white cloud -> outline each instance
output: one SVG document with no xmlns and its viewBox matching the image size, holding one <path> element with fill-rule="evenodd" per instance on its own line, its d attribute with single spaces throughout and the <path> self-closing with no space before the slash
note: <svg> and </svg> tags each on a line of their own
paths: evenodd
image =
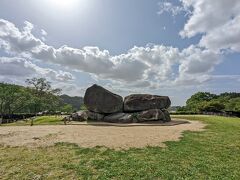
<svg viewBox="0 0 240 180">
<path fill-rule="evenodd" d="M 47 36 L 47 32 L 43 29 L 41 29 L 41 33 L 43 36 Z"/>
<path fill-rule="evenodd" d="M 137 59 L 142 62 L 144 62 L 150 67 L 147 71 L 148 76 L 155 76 L 161 80 L 170 79 L 173 75 L 172 66 L 179 62 L 180 53 L 178 48 L 175 48 L 162 45 L 151 45 L 153 46 L 139 47 L 135 47 L 129 50 L 128 54 L 130 54 L 133 58 Z"/>
<path fill-rule="evenodd" d="M 46 31 L 43 29 L 41 29 L 41 35 L 42 35 L 41 39 L 44 43 L 46 41 L 46 37 L 44 37 L 48 35 Z"/>
<path fill-rule="evenodd" d="M 175 80 L 174 83 L 174 85 L 178 86 L 182 86 L 197 85 L 201 85 L 201 84 L 206 82 L 210 80 L 211 78 L 211 76 L 207 74 L 205 75 L 194 76 L 190 74 L 181 73 Z"/>
<path fill-rule="evenodd" d="M 23 58 L 15 57 L 0 57 L 0 76 L 4 77 L 5 78 L 9 77 L 27 79 L 25 78 L 37 76 L 40 77 L 46 77 L 52 79 L 50 80 L 63 81 L 70 81 L 74 79 L 74 77 L 71 73 L 63 71 L 58 71 L 48 68 L 42 68 Z"/>
<path fill-rule="evenodd" d="M 181 63 L 179 67 L 179 72 L 183 73 L 192 74 L 203 74 L 211 72 L 215 66 L 216 65 L 220 62 L 220 58 L 219 54 L 217 54 L 209 50 L 204 50 L 198 47 L 192 45 L 186 49 L 183 50 L 181 54 Z"/>
<path fill-rule="evenodd" d="M 26 34 L 31 35 L 32 29 L 33 31 L 34 25 L 33 24 L 27 21 L 24 22 L 25 25 L 23 29 L 23 33 Z"/>
<path fill-rule="evenodd" d="M 240 52 L 240 15 L 239 15 L 225 24 L 220 28 L 213 29 L 213 30 L 208 32 L 205 36 L 203 36 L 200 42 L 200 45 L 209 49 L 211 49 L 215 51 L 225 49 L 230 49 L 233 51 Z"/>
<path fill-rule="evenodd" d="M 33 67 L 31 62 L 24 60 L 26 59 L 20 58 L 16 58 L 0 57 L 0 74 L 1 76 L 5 76 L 26 77 L 35 73 L 36 71 L 34 67 Z"/>
<path fill-rule="evenodd" d="M 213 1 L 205 0 L 181 0 L 183 4 L 183 7 L 188 8 L 191 13 L 187 22 L 184 26 L 184 29 L 180 33 L 181 36 L 190 38 L 198 34 L 202 34 L 202 38 L 200 42 L 201 46 L 215 51 L 219 51 L 223 49 L 230 49 L 234 51 L 240 52 L 240 20 L 240 0 L 211 0 Z"/>
<path fill-rule="evenodd" d="M 124 85 L 139 88 L 143 87 L 156 88 L 167 86 L 173 86 L 176 84 L 186 84 L 185 81 L 190 85 L 201 83 L 208 80 L 207 76 L 211 73 L 215 65 L 219 63 L 219 58 L 218 54 L 210 50 L 196 46 L 191 46 L 182 50 L 170 46 L 158 45 L 148 45 L 144 47 L 134 47 L 124 54 L 113 56 L 110 54 L 108 50 L 101 50 L 97 47 L 84 47 L 80 49 L 64 46 L 57 48 L 48 45 L 33 35 L 31 31 L 35 27 L 30 23 L 25 21 L 25 27 L 21 30 L 17 28 L 14 24 L 8 21 L 0 19 L 0 43 L 9 53 L 30 59 L 37 59 L 44 63 L 49 63 L 59 65 L 64 69 L 67 69 L 75 71 L 80 71 L 89 73 L 99 80 L 108 80 L 120 82 Z M 74 79 L 70 73 L 66 73 L 45 68 L 35 67 L 35 69 L 43 74 L 47 74 L 54 79 L 61 81 Z M 206 77 L 202 76 L 204 73 Z"/>
<path fill-rule="evenodd" d="M 3 47 L 4 47 L 6 51 L 13 53 L 19 53 L 31 51 L 35 48 L 38 47 L 42 44 L 41 40 L 36 38 L 32 35 L 31 30 L 33 29 L 33 25 L 30 23 L 26 21 L 25 24 L 25 26 L 21 32 L 18 28 L 16 28 L 14 24 L 10 22 L 3 19 L 0 19 L 0 35 L 2 46 Z"/>
<path fill-rule="evenodd" d="M 56 78 L 57 80 L 66 82 L 67 81 L 71 81 L 75 79 L 75 78 L 70 72 L 62 71 L 61 70 L 56 73 L 54 74 L 56 74 Z"/>
<path fill-rule="evenodd" d="M 165 12 L 169 13 L 173 16 L 175 16 L 183 12 L 187 13 L 187 9 L 182 6 L 173 5 L 171 2 L 164 1 L 166 2 L 159 2 L 158 5 L 159 9 L 157 13 L 160 15 L 164 13 Z"/>
</svg>

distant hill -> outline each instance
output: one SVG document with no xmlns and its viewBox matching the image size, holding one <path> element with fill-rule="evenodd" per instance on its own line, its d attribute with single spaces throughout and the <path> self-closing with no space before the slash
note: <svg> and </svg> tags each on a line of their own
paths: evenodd
<svg viewBox="0 0 240 180">
<path fill-rule="evenodd" d="M 68 104 L 72 105 L 74 109 L 79 110 L 81 106 L 83 103 L 83 97 L 77 96 L 72 97 L 65 94 L 63 95 L 60 96 L 60 97 L 62 100 L 64 104 Z"/>
</svg>

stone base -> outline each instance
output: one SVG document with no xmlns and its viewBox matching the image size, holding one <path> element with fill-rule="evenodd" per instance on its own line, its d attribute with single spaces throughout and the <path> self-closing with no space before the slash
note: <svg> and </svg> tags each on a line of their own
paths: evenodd
<svg viewBox="0 0 240 180">
<path fill-rule="evenodd" d="M 102 114 L 94 112 L 88 111 L 80 111 L 71 115 L 73 121 L 87 121 L 89 120 L 101 122 L 121 123 L 137 123 L 153 121 L 158 121 L 167 122 L 171 121 L 171 118 L 169 112 L 165 109 L 159 110 L 161 109 L 149 109 L 151 110 L 147 110 L 133 113 L 116 113 L 105 115 L 107 114 Z"/>
<path fill-rule="evenodd" d="M 135 117 L 134 119 L 134 115 L 129 113 L 114 113 L 116 114 L 112 114 L 105 116 L 103 121 L 105 122 L 118 123 L 130 123 L 137 122 L 136 119 Z"/>
</svg>

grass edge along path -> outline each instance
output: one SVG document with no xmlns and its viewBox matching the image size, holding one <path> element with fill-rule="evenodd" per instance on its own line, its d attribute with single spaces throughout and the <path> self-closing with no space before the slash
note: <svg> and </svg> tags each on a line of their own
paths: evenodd
<svg viewBox="0 0 240 180">
<path fill-rule="evenodd" d="M 64 125 L 64 121 L 63 120 L 64 116 L 58 116 L 53 115 L 49 116 L 38 116 L 34 119 L 33 124 L 34 125 Z M 2 126 L 30 126 L 31 124 L 31 120 L 29 119 L 25 119 L 27 120 L 20 120 L 12 123 L 6 124 L 2 124 Z"/>
</svg>

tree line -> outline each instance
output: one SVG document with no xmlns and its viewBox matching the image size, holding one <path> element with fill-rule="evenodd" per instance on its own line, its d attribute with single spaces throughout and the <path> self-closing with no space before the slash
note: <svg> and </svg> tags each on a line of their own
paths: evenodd
<svg viewBox="0 0 240 180">
<path fill-rule="evenodd" d="M 56 111 L 61 112 L 72 113 L 72 112 L 80 109 L 80 107 L 83 103 L 83 99 L 80 97 L 72 97 L 65 95 L 60 96 L 61 92 L 61 89 L 51 87 L 51 83 L 44 78 L 33 78 L 26 80 L 26 87 L 17 85 L 4 83 L 0 83 L 0 125 L 3 118 L 2 118 L 4 114 L 12 115 L 20 113 L 31 114 L 35 114 L 46 111 L 55 113 Z M 229 92 L 222 93 L 218 95 L 207 92 L 198 92 L 190 97 L 186 102 L 186 106 L 176 108 L 178 113 L 184 112 L 199 113 L 204 112 L 214 112 L 231 111 L 240 112 L 240 93 L 233 92 L 227 93 Z"/>
<path fill-rule="evenodd" d="M 74 111 L 72 105 L 63 102 L 60 97 L 61 89 L 52 87 L 50 82 L 43 78 L 34 78 L 30 79 L 27 79 L 26 82 L 27 87 L 11 84 L 4 83 L 0 83 L 0 116 L 1 114 L 0 120 L 3 116 L 5 114 L 11 115 L 17 113 L 25 113 L 36 114 L 40 112 L 46 111 L 51 112 L 61 111 L 69 113 Z"/>
<path fill-rule="evenodd" d="M 240 112 L 240 93 L 232 92 L 229 93 L 227 92 L 219 94 L 220 95 L 209 93 L 211 92 L 198 92 L 190 97 L 186 102 L 186 106 L 181 107 L 177 109 L 177 112 L 191 112 L 195 113 L 206 112 L 216 112 L 229 111 Z"/>
</svg>

